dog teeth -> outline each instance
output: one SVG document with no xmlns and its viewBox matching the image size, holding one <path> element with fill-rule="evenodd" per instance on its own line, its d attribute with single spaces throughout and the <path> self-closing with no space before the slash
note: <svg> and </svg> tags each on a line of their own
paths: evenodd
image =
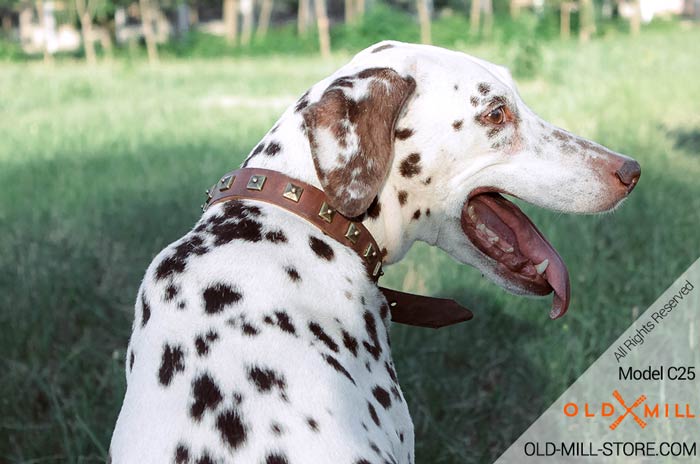
<svg viewBox="0 0 700 464">
<path fill-rule="evenodd" d="M 543 261 L 534 267 L 539 275 L 543 274 L 547 268 L 549 264 L 548 258 Z"/>
<path fill-rule="evenodd" d="M 474 207 L 473 206 L 469 206 L 467 209 L 468 215 L 472 221 L 476 222 L 477 218 Z"/>
<path fill-rule="evenodd" d="M 485 232 L 486 228 L 485 224 L 481 223 L 477 225 L 476 228 L 478 230 L 481 232 Z"/>
<path fill-rule="evenodd" d="M 490 237 L 488 239 L 490 243 L 497 243 L 499 241 L 499 237 L 494 235 L 495 236 L 488 236 Z"/>
<path fill-rule="evenodd" d="M 514 248 L 511 246 L 512 247 L 508 247 L 508 248 L 503 250 L 504 252 L 509 253 L 510 253 L 514 252 Z"/>
</svg>

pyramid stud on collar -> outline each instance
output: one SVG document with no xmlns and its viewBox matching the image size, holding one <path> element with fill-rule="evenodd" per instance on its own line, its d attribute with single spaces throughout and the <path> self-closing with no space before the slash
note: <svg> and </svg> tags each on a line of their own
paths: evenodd
<svg viewBox="0 0 700 464">
<path fill-rule="evenodd" d="M 219 190 L 222 191 L 228 190 L 231 186 L 234 180 L 235 180 L 235 176 L 231 175 L 226 175 L 220 180 L 219 185 Z"/>
<path fill-rule="evenodd" d="M 287 183 L 287 184 L 283 193 L 283 197 L 295 202 L 298 202 L 302 194 L 304 189 L 291 183 Z"/>
<path fill-rule="evenodd" d="M 367 247 L 363 255 L 366 259 L 374 258 L 377 256 L 377 252 L 374 248 L 374 247 L 371 242 Z"/>
<path fill-rule="evenodd" d="M 327 222 L 331 223 L 333 219 L 335 214 L 335 210 L 334 210 L 325 202 L 323 202 L 319 211 L 318 215 Z"/>
<path fill-rule="evenodd" d="M 263 188 L 264 184 L 266 180 L 266 176 L 262 175 L 252 175 L 246 187 L 247 189 L 261 191 Z"/>
<path fill-rule="evenodd" d="M 356 227 L 354 223 L 350 223 L 350 224 L 345 235 L 345 237 L 353 243 L 353 244 L 357 242 L 358 239 L 360 234 L 360 230 Z"/>
</svg>

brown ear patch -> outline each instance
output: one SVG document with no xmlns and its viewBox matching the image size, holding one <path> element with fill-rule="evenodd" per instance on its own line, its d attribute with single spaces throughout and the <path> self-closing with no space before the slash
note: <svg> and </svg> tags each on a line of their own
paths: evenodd
<svg viewBox="0 0 700 464">
<path fill-rule="evenodd" d="M 303 110 L 303 116 L 314 162 L 319 179 L 332 206 L 347 217 L 355 217 L 365 212 L 377 195 L 386 177 L 392 160 L 395 123 L 406 101 L 415 89 L 415 81 L 410 77 L 404 78 L 390 68 L 368 68 L 354 75 L 337 79 L 326 90 L 319 101 Z"/>
</svg>

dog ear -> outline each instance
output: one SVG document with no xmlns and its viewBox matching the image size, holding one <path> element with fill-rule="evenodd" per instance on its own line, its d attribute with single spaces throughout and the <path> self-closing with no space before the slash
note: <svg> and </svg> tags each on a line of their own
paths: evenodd
<svg viewBox="0 0 700 464">
<path fill-rule="evenodd" d="M 345 217 L 356 217 L 366 211 L 378 193 L 388 174 L 392 160 L 395 124 L 403 107 L 417 85 L 412 77 L 403 77 L 390 68 L 370 68 L 353 75 L 339 78 L 330 84 L 319 100 L 304 110 L 303 117 L 314 163 L 318 177 L 331 205 Z"/>
</svg>

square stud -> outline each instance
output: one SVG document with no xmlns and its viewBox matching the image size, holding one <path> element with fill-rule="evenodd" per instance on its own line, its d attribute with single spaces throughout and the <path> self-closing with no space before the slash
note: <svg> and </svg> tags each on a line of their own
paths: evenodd
<svg viewBox="0 0 700 464">
<path fill-rule="evenodd" d="M 381 261 L 378 261 L 372 273 L 372 277 L 375 277 L 383 275 L 383 273 L 381 270 Z"/>
<path fill-rule="evenodd" d="M 250 179 L 247 185 L 247 189 L 261 191 L 263 188 L 264 184 L 266 180 L 266 176 L 262 175 L 255 175 L 250 177 Z"/>
<path fill-rule="evenodd" d="M 303 192 L 303 188 L 290 183 L 288 183 L 285 188 L 282 196 L 294 202 L 298 202 Z"/>
<path fill-rule="evenodd" d="M 377 252 L 374 248 L 374 246 L 370 243 L 367 247 L 363 255 L 365 258 L 369 260 L 369 259 L 376 258 L 377 254 Z"/>
<path fill-rule="evenodd" d="M 354 223 L 350 223 L 350 224 L 345 235 L 345 237 L 353 243 L 353 244 L 357 242 L 357 238 L 358 239 L 360 234 L 360 230 L 356 227 Z"/>
<path fill-rule="evenodd" d="M 335 210 L 334 210 L 325 202 L 323 202 L 319 211 L 318 215 L 327 222 L 331 223 L 333 219 L 335 214 Z"/>
<path fill-rule="evenodd" d="M 219 185 L 219 191 L 224 191 L 230 188 L 232 184 L 235 179 L 235 176 L 231 175 L 226 175 L 220 180 Z"/>
</svg>

